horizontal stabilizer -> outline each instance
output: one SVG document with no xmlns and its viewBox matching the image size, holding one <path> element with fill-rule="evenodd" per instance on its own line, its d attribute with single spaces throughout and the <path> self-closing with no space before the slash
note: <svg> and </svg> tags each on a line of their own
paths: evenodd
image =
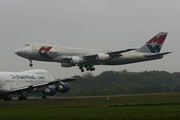
<svg viewBox="0 0 180 120">
<path fill-rule="evenodd" d="M 155 57 L 162 56 L 173 52 L 163 52 L 165 53 L 160 53 L 151 55 L 147 55 L 144 57 Z"/>
</svg>

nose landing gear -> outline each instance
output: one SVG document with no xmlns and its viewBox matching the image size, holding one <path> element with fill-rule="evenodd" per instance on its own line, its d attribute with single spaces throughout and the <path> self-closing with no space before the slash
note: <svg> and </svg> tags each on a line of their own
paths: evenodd
<svg viewBox="0 0 180 120">
<path fill-rule="evenodd" d="M 29 66 L 32 67 L 33 66 L 32 62 L 33 61 L 29 59 L 30 63 Z"/>
<path fill-rule="evenodd" d="M 83 66 L 80 66 L 79 69 L 82 71 L 80 72 L 84 72 Z"/>
</svg>

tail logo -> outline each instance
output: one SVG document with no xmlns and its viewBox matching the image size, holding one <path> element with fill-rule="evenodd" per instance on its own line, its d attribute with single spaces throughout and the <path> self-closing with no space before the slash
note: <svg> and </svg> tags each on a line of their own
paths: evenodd
<svg viewBox="0 0 180 120">
<path fill-rule="evenodd" d="M 157 44 L 157 41 L 156 43 L 146 44 L 146 45 L 152 54 L 153 53 L 159 53 L 161 49 L 161 44 Z"/>
<path fill-rule="evenodd" d="M 46 54 L 51 50 L 52 47 L 41 47 L 38 51 L 39 55 L 43 58 L 46 58 L 51 59 L 51 57 Z"/>
<path fill-rule="evenodd" d="M 146 43 L 146 45 L 152 54 L 153 53 L 159 53 L 162 47 L 164 41 L 167 35 L 167 33 L 159 33 L 158 35 L 154 36 L 151 40 Z"/>
</svg>

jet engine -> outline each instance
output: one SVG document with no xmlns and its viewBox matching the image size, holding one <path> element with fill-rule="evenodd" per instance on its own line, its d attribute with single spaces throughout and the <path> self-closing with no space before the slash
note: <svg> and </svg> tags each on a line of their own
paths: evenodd
<svg viewBox="0 0 180 120">
<path fill-rule="evenodd" d="M 76 64 L 83 63 L 84 59 L 76 56 L 73 56 L 71 59 L 71 63 L 74 64 Z"/>
<path fill-rule="evenodd" d="M 71 67 L 76 65 L 77 64 L 67 63 L 61 63 L 61 66 L 64 67 Z"/>
<path fill-rule="evenodd" d="M 60 84 L 60 85 L 56 87 L 56 91 L 63 93 L 65 93 L 69 91 L 70 89 L 70 85 L 67 83 L 64 83 Z"/>
<path fill-rule="evenodd" d="M 49 87 L 45 89 L 43 93 L 49 96 L 52 96 L 56 94 L 57 92 L 55 87 Z"/>
<path fill-rule="evenodd" d="M 97 58 L 98 60 L 103 61 L 109 60 L 110 58 L 108 54 L 98 53 Z"/>
</svg>

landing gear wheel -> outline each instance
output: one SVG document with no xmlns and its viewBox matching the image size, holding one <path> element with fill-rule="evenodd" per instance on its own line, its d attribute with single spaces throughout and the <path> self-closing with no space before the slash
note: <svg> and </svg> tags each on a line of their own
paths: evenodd
<svg viewBox="0 0 180 120">
<path fill-rule="evenodd" d="M 42 99 L 47 99 L 47 96 L 46 95 L 42 95 Z"/>
<path fill-rule="evenodd" d="M 95 70 L 94 66 L 92 69 L 91 67 L 91 71 L 94 71 Z"/>
<path fill-rule="evenodd" d="M 80 66 L 79 69 L 82 71 L 80 72 L 84 72 L 83 66 Z"/>
<path fill-rule="evenodd" d="M 27 100 L 27 97 L 22 95 L 18 97 L 18 100 Z"/>
<path fill-rule="evenodd" d="M 33 66 L 32 61 L 33 60 L 29 60 L 30 62 L 29 66 L 32 67 Z"/>
<path fill-rule="evenodd" d="M 34 66 L 32 65 L 34 64 L 29 64 L 30 67 Z"/>
<path fill-rule="evenodd" d="M 87 71 L 91 70 L 89 71 L 94 71 L 95 70 L 94 66 L 87 66 L 85 67 Z"/>
<path fill-rule="evenodd" d="M 84 69 L 81 69 L 81 72 L 84 72 Z"/>
<path fill-rule="evenodd" d="M 88 67 L 85 69 L 88 71 L 91 69 Z"/>
</svg>

